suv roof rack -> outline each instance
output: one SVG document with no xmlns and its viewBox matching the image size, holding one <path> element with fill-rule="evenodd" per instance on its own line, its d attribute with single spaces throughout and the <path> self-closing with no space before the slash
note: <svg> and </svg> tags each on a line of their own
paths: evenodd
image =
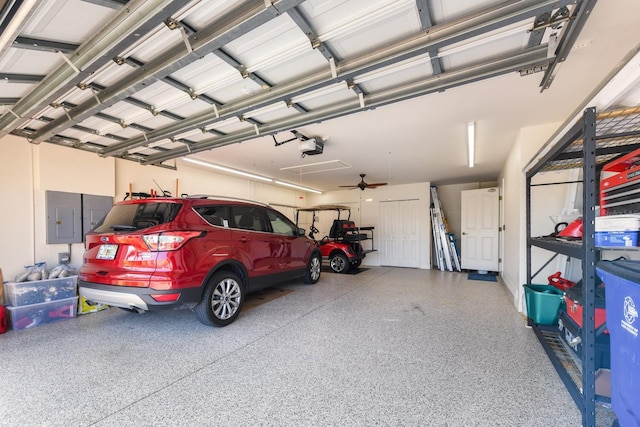
<svg viewBox="0 0 640 427">
<path fill-rule="evenodd" d="M 259 202 L 254 200 L 224 196 L 215 195 L 201 194 L 197 194 L 193 195 L 189 195 L 184 198 L 191 199 L 212 199 L 230 201 L 238 201 L 250 203 L 265 206 L 269 206 L 267 203 Z"/>
</svg>

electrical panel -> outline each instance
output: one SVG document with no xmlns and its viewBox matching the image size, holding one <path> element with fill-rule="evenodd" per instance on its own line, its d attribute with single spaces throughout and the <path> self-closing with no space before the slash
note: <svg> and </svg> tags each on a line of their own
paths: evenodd
<svg viewBox="0 0 640 427">
<path fill-rule="evenodd" d="M 82 231 L 81 208 L 81 194 L 53 191 L 46 191 L 47 234 L 47 244 L 56 244 L 82 243 L 83 239 Z"/>
<path fill-rule="evenodd" d="M 83 236 L 94 228 L 106 215 L 113 205 L 113 198 L 108 196 L 102 196 L 82 194 L 82 214 Z"/>
<path fill-rule="evenodd" d="M 84 235 L 95 227 L 100 220 L 106 215 L 113 205 L 113 197 L 53 191 L 46 191 L 47 239 L 47 244 L 61 244 L 82 243 Z"/>
</svg>

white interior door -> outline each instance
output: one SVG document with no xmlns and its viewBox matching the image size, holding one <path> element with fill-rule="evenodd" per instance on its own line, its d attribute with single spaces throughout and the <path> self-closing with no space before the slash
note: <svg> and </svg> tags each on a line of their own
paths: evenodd
<svg viewBox="0 0 640 427">
<path fill-rule="evenodd" d="M 497 187 L 484 189 L 461 191 L 461 214 L 462 218 L 461 231 L 461 269 L 476 270 L 499 271 L 499 192 Z"/>
<path fill-rule="evenodd" d="M 381 265 L 419 268 L 419 231 L 418 200 L 408 200 L 406 201 L 392 201 L 380 203 L 380 242 L 379 257 Z"/>
</svg>

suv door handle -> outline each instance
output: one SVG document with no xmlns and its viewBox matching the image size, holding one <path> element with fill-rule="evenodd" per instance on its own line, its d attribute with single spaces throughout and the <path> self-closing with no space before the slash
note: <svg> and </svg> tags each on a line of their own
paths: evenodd
<svg viewBox="0 0 640 427">
<path fill-rule="evenodd" d="M 239 239 L 239 240 L 244 243 L 246 243 L 248 241 L 247 237 L 244 236 Z"/>
</svg>

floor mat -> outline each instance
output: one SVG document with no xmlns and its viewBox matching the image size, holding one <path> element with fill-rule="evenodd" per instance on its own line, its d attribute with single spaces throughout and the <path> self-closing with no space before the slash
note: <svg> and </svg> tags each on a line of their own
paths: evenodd
<svg viewBox="0 0 640 427">
<path fill-rule="evenodd" d="M 493 282 L 497 282 L 497 276 L 494 274 L 488 274 L 472 273 L 468 273 L 468 280 L 489 281 Z"/>
<path fill-rule="evenodd" d="M 245 301 L 242 310 L 248 310 L 276 299 L 291 293 L 295 291 L 291 289 L 267 288 L 248 295 Z"/>
<path fill-rule="evenodd" d="M 345 273 L 338 273 L 340 274 L 355 275 L 363 272 L 369 270 L 366 268 L 351 268 Z M 330 267 L 323 267 L 322 272 L 332 273 L 336 274 L 331 269 Z"/>
</svg>

